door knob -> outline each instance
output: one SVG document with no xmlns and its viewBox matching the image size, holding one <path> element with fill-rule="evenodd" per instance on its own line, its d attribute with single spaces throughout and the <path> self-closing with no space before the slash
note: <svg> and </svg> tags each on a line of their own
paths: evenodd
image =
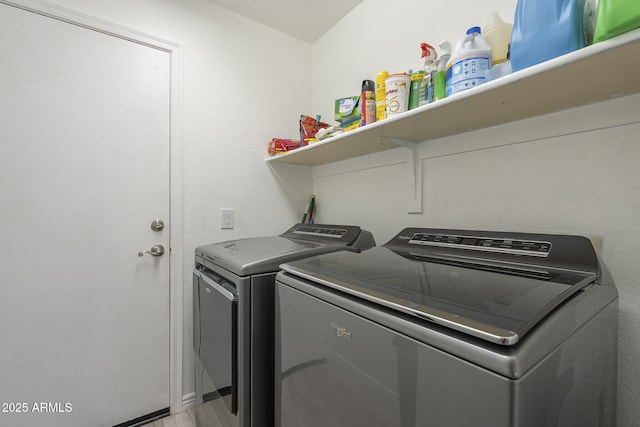
<svg viewBox="0 0 640 427">
<path fill-rule="evenodd" d="M 145 254 L 149 254 L 153 256 L 161 256 L 165 253 L 165 249 L 163 245 L 161 244 L 156 244 L 152 246 L 150 250 L 146 251 L 142 251 L 138 253 L 138 256 L 141 257 Z"/>
</svg>

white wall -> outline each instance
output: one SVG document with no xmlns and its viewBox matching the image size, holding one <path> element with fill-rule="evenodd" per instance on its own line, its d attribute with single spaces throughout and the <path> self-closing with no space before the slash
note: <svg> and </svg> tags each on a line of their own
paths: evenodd
<svg viewBox="0 0 640 427">
<path fill-rule="evenodd" d="M 52 2 L 150 35 L 181 44 L 183 53 L 183 114 L 184 284 L 184 394 L 194 390 L 194 373 L 191 334 L 191 275 L 194 248 L 200 245 L 233 238 L 280 233 L 298 220 L 311 189 L 310 175 L 298 172 L 292 178 L 290 169 L 284 168 L 274 175 L 263 160 L 267 157 L 267 143 L 273 137 L 296 137 L 300 113 L 310 114 L 310 88 L 309 81 L 311 58 L 310 45 L 238 15 L 205 0 L 139 0 L 134 2 L 125 0 L 53 0 Z M 235 230 L 220 230 L 219 208 L 235 208 Z"/>
<path fill-rule="evenodd" d="M 420 150 L 423 166 L 423 214 L 408 214 L 407 154 L 404 148 L 313 168 L 314 192 L 320 202 L 319 220 L 323 222 L 356 222 L 374 232 L 379 244 L 385 242 L 402 228 L 410 225 L 459 228 L 551 232 L 585 234 L 602 238 L 602 257 L 614 276 L 620 295 L 618 422 L 619 427 L 635 427 L 640 413 L 640 311 L 640 265 L 638 261 L 640 233 L 640 169 L 637 165 L 640 153 L 637 136 L 640 132 L 640 94 L 583 108 L 421 144 Z M 441 0 L 422 2 L 415 0 L 399 0 L 391 4 L 380 0 L 366 0 L 313 46 L 313 110 L 329 115 L 335 98 L 358 93 L 361 80 L 374 77 L 379 70 L 399 71 L 414 66 L 419 41 L 435 42 L 447 38 L 453 41 L 472 24 L 484 25 L 488 12 L 497 9 L 505 20 L 512 16 L 517 1 L 489 1 L 457 0 L 453 11 L 446 13 L 452 2 Z M 385 25 L 398 9 L 412 12 L 403 14 L 403 25 L 392 27 Z M 362 35 L 372 29 L 379 38 L 370 46 L 362 47 Z M 341 58 L 339 67 L 328 62 L 327 58 Z M 355 45 L 339 44 L 346 40 L 354 41 Z"/>
<path fill-rule="evenodd" d="M 373 78 L 382 68 L 394 73 L 419 65 L 419 42 L 455 41 L 470 25 L 484 25 L 488 12 L 497 10 L 506 21 L 513 13 L 516 0 L 456 0 L 454 9 L 449 1 L 366 0 L 312 46 L 230 12 L 204 0 L 52 0 L 58 4 L 183 45 L 184 98 L 184 212 L 185 394 L 194 389 L 191 344 L 191 270 L 193 249 L 199 245 L 229 238 L 277 233 L 295 221 L 311 189 L 310 175 L 303 168 L 281 167 L 271 172 L 264 162 L 267 141 L 273 136 L 294 137 L 296 132 L 299 113 L 321 114 L 325 120 L 333 116 L 333 100 L 358 93 L 362 79 Z M 313 169 L 313 189 L 319 200 L 319 221 L 359 224 L 371 230 L 381 244 L 405 225 L 546 231 L 593 234 L 603 237 L 603 255 L 620 289 L 620 323 L 619 426 L 633 427 L 640 412 L 640 375 L 635 367 L 640 363 L 640 314 L 634 309 L 640 302 L 639 270 L 634 242 L 640 240 L 638 213 L 640 173 L 633 160 L 640 158 L 640 150 L 635 143 L 640 126 L 632 113 L 640 106 L 639 95 L 606 104 L 437 141 L 421 146 L 424 170 L 424 214 L 406 214 L 406 155 L 402 149 Z M 219 208 L 236 208 L 236 230 L 219 231 Z M 295 88 L 283 97 L 282 85 Z M 363 34 L 371 34 L 369 43 L 363 43 Z"/>
<path fill-rule="evenodd" d="M 404 72 L 422 65 L 420 44 L 425 41 L 435 47 L 443 40 L 448 40 L 454 45 L 458 38 L 463 36 L 468 28 L 475 26 L 484 27 L 489 13 L 496 10 L 506 22 L 513 22 L 516 0 L 490 0 L 482 1 L 460 0 L 451 1 L 443 0 L 420 1 L 416 0 L 365 0 L 313 45 L 312 105 L 314 113 L 320 113 L 324 119 L 333 118 L 335 99 L 360 94 L 362 80 L 367 79 L 375 80 L 376 75 L 383 70 L 393 73 Z"/>
</svg>

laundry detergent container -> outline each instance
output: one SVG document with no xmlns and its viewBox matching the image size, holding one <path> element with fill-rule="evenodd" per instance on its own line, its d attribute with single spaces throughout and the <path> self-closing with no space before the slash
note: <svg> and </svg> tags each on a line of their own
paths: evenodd
<svg viewBox="0 0 640 427">
<path fill-rule="evenodd" d="M 640 0 L 600 0 L 598 4 L 597 15 L 595 27 L 594 42 L 597 42 L 611 38 L 635 29 L 640 28 Z"/>
<path fill-rule="evenodd" d="M 585 0 L 518 0 L 514 20 L 510 49 L 510 55 L 512 66 L 514 72 L 584 47 L 585 41 L 583 23 Z"/>
</svg>

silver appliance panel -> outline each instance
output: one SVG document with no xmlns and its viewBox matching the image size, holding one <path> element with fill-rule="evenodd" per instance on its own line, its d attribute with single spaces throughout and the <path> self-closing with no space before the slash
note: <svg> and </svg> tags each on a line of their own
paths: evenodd
<svg viewBox="0 0 640 427">
<path fill-rule="evenodd" d="M 239 276 L 246 276 L 271 272 L 277 272 L 281 263 L 334 251 L 343 248 L 350 250 L 362 250 L 374 246 L 375 242 L 371 233 L 356 226 L 341 225 L 311 224 L 297 224 L 279 236 L 259 237 L 226 241 L 198 247 L 195 251 L 196 257 L 218 265 Z"/>
<path fill-rule="evenodd" d="M 195 271 L 199 278 L 198 298 L 200 302 L 199 313 L 199 320 L 204 327 L 201 331 L 199 346 L 199 354 L 206 355 L 201 360 L 204 369 L 212 386 L 203 396 L 203 400 L 221 399 L 231 414 L 238 414 L 238 369 L 237 365 L 238 355 L 237 329 L 238 325 L 238 297 L 235 285 L 210 270 L 205 271 Z"/>
<path fill-rule="evenodd" d="M 527 267 L 518 269 L 514 266 L 482 265 L 446 258 L 425 260 L 416 254 L 401 254 L 384 247 L 376 247 L 359 254 L 352 253 L 330 254 L 314 257 L 282 265 L 282 270 L 359 297 L 498 344 L 514 345 L 543 318 L 572 295 L 595 281 L 596 275 L 592 273 Z"/>
<path fill-rule="evenodd" d="M 305 241 L 299 241 L 277 236 L 270 236 L 236 240 L 203 246 L 196 249 L 196 256 L 222 267 L 239 276 L 247 276 L 253 274 L 259 274 L 267 272 L 277 271 L 277 267 L 283 260 L 296 259 L 299 254 L 306 253 L 310 255 L 323 253 L 322 249 L 327 247 L 327 244 Z"/>
<path fill-rule="evenodd" d="M 383 307 L 281 271 L 276 280 L 276 424 L 280 427 L 348 427 L 359 426 L 376 427 L 399 426 L 476 427 L 480 426 L 503 427 L 615 427 L 616 404 L 617 294 L 614 286 L 593 286 L 580 292 L 514 346 L 493 344 Z"/>
<path fill-rule="evenodd" d="M 424 256 L 435 257 L 451 256 L 484 262 L 495 262 L 518 265 L 520 269 L 527 265 L 537 268 L 551 268 L 589 272 L 600 275 L 599 262 L 590 240 L 583 236 L 494 231 L 434 229 L 426 228 L 406 228 L 399 233 L 383 246 L 387 247 L 398 253 L 418 253 Z"/>
</svg>

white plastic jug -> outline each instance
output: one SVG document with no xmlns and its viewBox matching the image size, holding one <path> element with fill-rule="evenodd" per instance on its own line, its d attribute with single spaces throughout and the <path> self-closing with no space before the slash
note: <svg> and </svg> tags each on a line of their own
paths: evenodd
<svg viewBox="0 0 640 427">
<path fill-rule="evenodd" d="M 485 71 L 491 68 L 491 60 L 492 54 L 491 47 L 487 41 L 483 38 L 480 32 L 480 27 L 472 27 L 467 32 L 466 36 L 458 40 L 457 44 L 451 57 L 447 64 L 446 81 L 446 95 L 449 96 L 458 92 L 473 88 L 485 82 Z"/>
<path fill-rule="evenodd" d="M 492 12 L 488 17 L 486 25 L 482 31 L 482 35 L 490 45 L 492 50 L 492 65 L 500 64 L 506 61 L 512 32 L 513 25 L 503 21 L 497 12 Z"/>
</svg>

